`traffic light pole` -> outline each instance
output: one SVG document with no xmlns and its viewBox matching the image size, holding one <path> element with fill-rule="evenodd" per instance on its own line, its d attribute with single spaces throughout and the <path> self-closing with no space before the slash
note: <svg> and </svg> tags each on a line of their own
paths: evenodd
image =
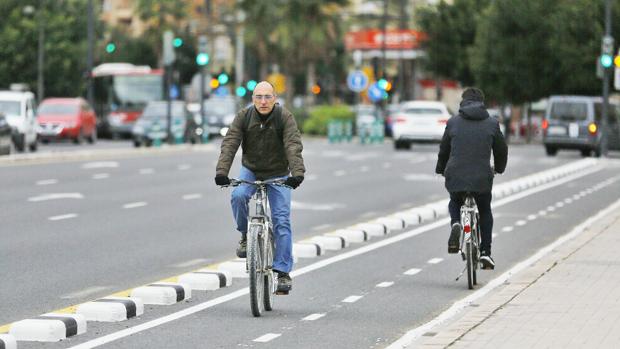
<svg viewBox="0 0 620 349">
<path fill-rule="evenodd" d="M 601 155 L 606 157 L 608 153 L 608 146 L 607 142 L 608 126 L 607 117 L 608 119 L 609 95 L 609 82 L 610 68 L 604 68 L 603 77 L 603 101 L 601 129 L 601 142 L 600 146 L 601 150 Z M 605 0 L 605 38 L 611 38 L 611 0 Z M 613 53 L 613 46 L 612 51 Z"/>
</svg>

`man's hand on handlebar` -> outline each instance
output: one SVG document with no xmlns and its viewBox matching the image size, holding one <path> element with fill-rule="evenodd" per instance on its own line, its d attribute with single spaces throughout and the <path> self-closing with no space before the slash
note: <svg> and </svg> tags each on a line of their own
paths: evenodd
<svg viewBox="0 0 620 349">
<path fill-rule="evenodd" d="M 215 177 L 215 181 L 216 185 L 221 186 L 227 186 L 231 184 L 231 181 L 229 177 L 228 176 L 218 175 Z"/>
<path fill-rule="evenodd" d="M 292 177 L 288 177 L 284 183 L 283 184 L 294 189 L 295 189 L 303 182 L 304 178 L 303 176 L 294 176 Z"/>
</svg>

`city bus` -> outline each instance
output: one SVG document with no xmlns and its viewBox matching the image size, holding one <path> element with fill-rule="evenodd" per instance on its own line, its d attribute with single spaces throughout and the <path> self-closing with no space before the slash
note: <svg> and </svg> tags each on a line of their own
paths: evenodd
<svg viewBox="0 0 620 349">
<path fill-rule="evenodd" d="M 148 102 L 164 99 L 164 72 L 160 69 L 152 69 L 147 66 L 138 66 L 128 63 L 104 63 L 94 68 L 92 72 L 94 87 L 94 106 L 97 116 L 97 128 L 99 136 L 117 138 L 131 136 L 132 127 Z"/>
</svg>

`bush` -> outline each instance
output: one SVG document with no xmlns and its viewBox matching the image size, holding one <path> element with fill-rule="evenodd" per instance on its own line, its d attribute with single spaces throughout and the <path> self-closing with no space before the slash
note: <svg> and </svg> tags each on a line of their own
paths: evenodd
<svg viewBox="0 0 620 349">
<path fill-rule="evenodd" d="M 305 121 L 309 118 L 309 114 L 306 108 L 294 108 L 290 110 L 294 117 L 299 129 L 302 133 L 304 132 L 303 127 L 305 123 Z"/>
<path fill-rule="evenodd" d="M 303 125 L 303 132 L 307 134 L 316 135 L 327 135 L 327 125 L 330 120 L 350 121 L 354 121 L 354 112 L 346 105 L 324 105 L 320 106 L 316 106 L 310 110 L 308 119 L 306 119 Z"/>
</svg>

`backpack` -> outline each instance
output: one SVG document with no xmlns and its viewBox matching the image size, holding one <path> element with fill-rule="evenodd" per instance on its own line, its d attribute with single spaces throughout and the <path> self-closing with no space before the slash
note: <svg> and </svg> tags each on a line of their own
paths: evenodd
<svg viewBox="0 0 620 349">
<path fill-rule="evenodd" d="M 284 129 L 282 114 L 282 107 L 278 104 L 274 105 L 273 118 L 273 122 L 279 137 L 283 143 L 283 127 Z M 251 112 L 253 105 L 247 108 L 245 115 L 245 121 L 243 130 L 244 132 L 248 130 L 251 119 Z"/>
</svg>

